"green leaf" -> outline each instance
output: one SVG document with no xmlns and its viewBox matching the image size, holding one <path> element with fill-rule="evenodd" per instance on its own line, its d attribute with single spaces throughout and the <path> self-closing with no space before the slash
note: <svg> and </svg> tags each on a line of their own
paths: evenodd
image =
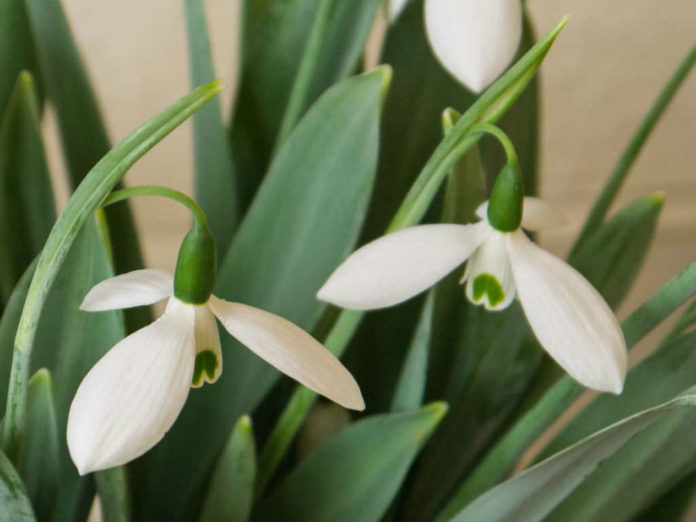
<svg viewBox="0 0 696 522">
<path fill-rule="evenodd" d="M 73 188 L 77 187 L 90 171 L 111 148 L 100 110 L 60 1 L 56 0 L 24 0 L 36 47 L 42 77 L 44 81 L 47 95 L 55 109 L 70 181 Z M 142 257 L 133 218 L 127 202 L 105 209 L 111 237 L 114 243 L 113 256 L 116 273 L 123 273 L 142 267 Z M 130 328 L 135 329 L 150 322 L 151 316 L 147 307 L 127 312 Z"/>
<path fill-rule="evenodd" d="M 23 455 L 20 470 L 20 474 L 23 480 L 36 515 L 39 520 L 50 520 L 54 509 L 60 482 L 58 454 L 58 439 L 56 417 L 54 406 L 51 376 L 47 369 L 41 369 L 35 373 L 28 383 L 27 433 L 22 450 Z"/>
<path fill-rule="evenodd" d="M 206 214 L 209 225 L 217 246 L 218 263 L 222 260 L 230 243 L 239 220 L 234 171 L 227 132 L 222 119 L 220 100 L 216 98 L 194 115 L 194 144 L 195 174 L 194 179 L 196 200 Z M 212 81 L 216 77 L 213 64 L 204 7 L 202 0 L 184 0 L 188 33 L 190 78 L 192 87 Z"/>
<path fill-rule="evenodd" d="M 684 521 L 693 501 L 696 490 L 696 472 L 694 472 L 684 478 L 675 486 L 670 491 L 663 495 L 660 499 L 632 520 L 635 522 L 652 522 L 656 521 L 665 522 L 680 522 Z"/>
<path fill-rule="evenodd" d="M 641 412 L 592 435 L 573 446 L 494 488 L 478 498 L 453 518 L 451 522 L 492 522 L 516 519 L 532 522 L 544 519 L 552 509 L 570 493 L 604 460 L 613 454 L 635 435 L 661 418 L 667 423 L 682 414 L 682 408 L 696 406 L 696 395 L 691 394 L 679 397 L 661 405 Z M 578 515 L 585 516 L 585 511 L 578 511 Z M 591 518 L 586 520 L 604 520 Z"/>
<path fill-rule="evenodd" d="M 251 420 L 248 416 L 244 415 L 237 421 L 223 453 L 218 461 L 209 486 L 200 519 L 201 522 L 243 522 L 248 521 L 252 506 L 256 468 L 255 449 Z"/>
<path fill-rule="evenodd" d="M 0 452 L 0 519 L 4 522 L 33 522 L 36 520 L 33 513 L 32 508 L 23 484 L 18 474 L 4 453 Z"/>
<path fill-rule="evenodd" d="M 38 105 L 34 83 L 30 74 L 24 71 L 20 75 L 0 126 L 0 242 L 3 246 L 0 250 L 0 305 L 6 304 L 15 285 L 31 262 L 40 251 L 56 219 L 56 213 L 52 188 L 41 134 Z"/>
<path fill-rule="evenodd" d="M 660 192 L 633 202 L 625 207 L 593 233 L 569 259 L 569 263 L 584 275 L 599 291 L 613 309 L 617 308 L 632 286 L 642 267 L 652 242 L 658 218 L 664 202 L 664 195 Z"/>
<path fill-rule="evenodd" d="M 232 126 L 232 142 L 238 174 L 240 200 L 244 209 L 248 206 L 267 169 L 285 110 L 305 48 L 316 10 L 322 0 L 246 0 L 243 5 L 244 15 L 240 83 Z M 308 108 L 330 86 L 353 72 L 362 52 L 363 46 L 380 2 L 379 0 L 364 0 L 357 2 L 329 0 L 331 12 L 323 43 L 303 107 Z"/>
<path fill-rule="evenodd" d="M 568 376 L 564 376 L 553 386 L 522 416 L 505 433 L 485 456 L 452 497 L 440 516 L 443 520 L 457 512 L 473 499 L 496 484 L 508 474 L 522 454 L 533 442 L 585 389 Z M 696 262 L 670 281 L 659 291 L 631 314 L 621 325 L 628 347 L 632 347 L 672 312 L 696 292 Z"/>
<path fill-rule="evenodd" d="M 80 478 L 69 456 L 65 437 L 69 407 L 79 384 L 86 373 L 106 351 L 125 335 L 120 314 L 116 312 L 87 313 L 79 310 L 79 306 L 89 289 L 95 284 L 113 275 L 108 258 L 98 235 L 94 220 L 90 220 L 77 237 L 47 297 L 45 309 L 39 320 L 31 363 L 33 369 L 48 368 L 54 380 L 53 392 L 57 432 L 60 486 L 56 514 L 56 520 L 79 518 L 88 512 L 90 500 L 82 498 L 85 492 L 94 490 L 90 479 Z M 31 279 L 29 271 L 17 288 L 0 323 L 0 367 L 9 370 L 14 338 L 20 315 Z M 0 375 L 0 399 L 4 399 L 9 375 L 5 369 Z M 36 434 L 30 433 L 31 425 L 27 425 L 24 448 Z M 31 403 L 28 403 L 27 422 L 31 420 Z M 44 442 L 44 433 L 39 433 L 40 439 Z"/>
<path fill-rule="evenodd" d="M 595 519 L 621 520 L 636 514 L 670 486 L 681 475 L 692 468 L 696 451 L 692 450 L 687 437 L 696 426 L 696 416 L 689 413 L 682 419 L 650 429 L 603 464 L 601 471 L 592 474 L 583 485 L 559 507 L 557 520 L 571 520 L 577 518 L 572 512 L 572 506 L 583 505 L 583 515 Z M 642 362 L 629 373 L 624 391 L 620 396 L 599 396 L 572 420 L 543 452 L 548 455 L 570 445 L 595 430 L 600 429 L 623 417 L 659 403 L 693 385 L 696 381 L 696 331 L 662 345 L 657 352 Z M 677 443 L 680 436 L 685 444 Z M 680 451 L 669 451 L 677 447 Z"/>
<path fill-rule="evenodd" d="M 372 72 L 345 80 L 325 93 L 299 124 L 280 151 L 241 226 L 221 268 L 215 293 L 219 297 L 253 305 L 280 315 L 309 331 L 326 306 L 314 297 L 324 281 L 355 245 L 372 187 L 378 149 L 378 122 L 383 94 L 390 77 L 388 69 L 380 68 Z M 225 355 L 223 376 L 216 384 L 193 392 L 176 424 L 162 443 L 144 459 L 138 473 L 144 483 L 133 488 L 143 499 L 139 516 L 147 520 L 164 516 L 172 519 L 191 518 L 200 500 L 194 491 L 201 486 L 230 433 L 234 419 L 253 409 L 278 379 L 279 373 L 225 333 L 222 337 Z M 207 435 L 202 439 L 197 436 L 202 431 Z"/>
<path fill-rule="evenodd" d="M 0 120 L 14 89 L 17 78 L 21 71 L 27 70 L 35 74 L 38 69 L 34 45 L 23 0 L 0 0 Z"/>
<path fill-rule="evenodd" d="M 254 516 L 259 520 L 300 520 L 304 522 L 323 521 L 377 521 L 388 509 L 416 455 L 446 411 L 444 403 L 434 403 L 412 412 L 387 414 L 369 417 L 347 428 L 302 461 L 296 469 L 288 475 L 259 507 Z"/>
<path fill-rule="evenodd" d="M 434 296 L 431 291 L 427 297 L 423 306 L 413 338 L 410 344 L 392 400 L 391 411 L 407 411 L 415 409 L 422 405 L 426 384 L 430 340 L 433 316 Z"/>
<path fill-rule="evenodd" d="M 97 472 L 95 475 L 97 489 L 101 510 L 102 522 L 126 522 L 130 519 L 128 501 L 128 488 L 125 468 L 121 467 L 117 467 Z"/>
</svg>

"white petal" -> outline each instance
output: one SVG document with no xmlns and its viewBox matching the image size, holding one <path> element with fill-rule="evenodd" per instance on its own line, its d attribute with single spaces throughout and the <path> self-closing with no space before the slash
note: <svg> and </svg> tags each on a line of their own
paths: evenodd
<svg viewBox="0 0 696 522">
<path fill-rule="evenodd" d="M 120 309 L 152 304 L 172 295 L 173 291 L 173 275 L 163 270 L 153 269 L 141 269 L 107 279 L 94 286 L 88 293 L 81 304 L 80 309 L 86 311 L 99 311 Z"/>
<path fill-rule="evenodd" d="M 516 53 L 522 33 L 522 0 L 425 0 L 425 21 L 427 36 L 435 54 L 443 66 L 462 83 L 475 92 L 479 92 L 492 83 L 510 64 Z"/>
<path fill-rule="evenodd" d="M 217 381 L 222 371 L 222 355 L 220 343 L 219 333 L 215 317 L 207 303 L 203 305 L 195 305 L 195 339 L 196 359 L 193 377 L 192 386 L 196 388 L 202 386 L 204 382 L 213 383 Z"/>
<path fill-rule="evenodd" d="M 67 442 L 71 456 L 81 475 L 126 463 L 145 453 L 159 441 L 171 427 L 185 403 L 190 387 L 194 362 L 194 308 L 171 297 L 163 317 L 122 340 L 101 358 L 85 377 L 79 387 L 70 408 L 67 430 Z"/>
<path fill-rule="evenodd" d="M 521 226 L 527 230 L 534 231 L 546 229 L 564 225 L 567 221 L 562 212 L 555 206 L 542 199 L 534 197 L 524 197 L 523 208 L 523 214 Z M 487 219 L 488 201 L 484 201 L 476 210 L 476 215 L 483 220 Z"/>
<path fill-rule="evenodd" d="M 626 372 L 626 347 L 620 326 L 612 311 L 600 295 L 587 280 L 569 265 L 533 244 L 521 231 L 507 235 L 513 272 L 519 298 L 528 320 L 540 343 L 555 360 L 574 378 L 585 386 L 599 390 L 621 393 Z"/>
<path fill-rule="evenodd" d="M 211 296 L 209 304 L 213 312 L 222 323 L 228 332 L 260 357 L 280 371 L 293 378 L 312 390 L 347 408 L 358 410 L 364 409 L 364 403 L 359 387 L 352 376 L 336 357 L 311 336 L 292 323 L 278 316 L 262 310 L 239 303 L 232 303 Z"/>
<path fill-rule="evenodd" d="M 469 261 L 462 281 L 466 280 L 466 295 L 473 304 L 482 304 L 487 310 L 498 311 L 506 308 L 514 301 L 515 289 L 508 252 L 506 234 L 495 230 L 490 236 L 476 251 Z"/>
<path fill-rule="evenodd" d="M 358 249 L 334 272 L 317 294 L 318 298 L 345 308 L 363 310 L 387 307 L 411 298 L 434 284 L 467 259 L 492 231 L 485 221 L 471 225 L 440 224 L 411 227 L 382 237 Z"/>
</svg>

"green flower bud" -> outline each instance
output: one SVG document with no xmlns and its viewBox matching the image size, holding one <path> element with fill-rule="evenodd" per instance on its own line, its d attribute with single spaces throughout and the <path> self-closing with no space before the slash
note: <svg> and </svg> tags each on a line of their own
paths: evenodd
<svg viewBox="0 0 696 522">
<path fill-rule="evenodd" d="M 488 205 L 488 221 L 492 227 L 502 232 L 511 232 L 519 229 L 522 219 L 524 190 L 521 174 L 516 163 L 508 162 L 499 173 L 496 179 Z"/>
<path fill-rule="evenodd" d="M 208 301 L 215 283 L 216 263 L 216 250 L 214 240 L 207 226 L 196 224 L 186 235 L 180 247 L 175 273 L 174 290 L 174 296 L 184 302 L 192 304 L 202 304 Z"/>
</svg>

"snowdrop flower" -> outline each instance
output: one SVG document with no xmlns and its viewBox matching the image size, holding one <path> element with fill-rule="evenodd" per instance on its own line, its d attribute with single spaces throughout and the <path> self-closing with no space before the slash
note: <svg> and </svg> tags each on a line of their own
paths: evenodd
<svg viewBox="0 0 696 522">
<path fill-rule="evenodd" d="M 490 201 L 483 204 L 477 212 L 482 221 L 470 225 L 438 224 L 415 226 L 382 237 L 358 249 L 335 271 L 318 293 L 318 298 L 349 309 L 368 310 L 391 306 L 411 298 L 434 284 L 468 259 L 462 282 L 466 283 L 465 293 L 470 301 L 489 310 L 502 310 L 518 298 L 530 325 L 542 347 L 574 378 L 587 387 L 619 394 L 622 390 L 626 371 L 626 345 L 619 325 L 609 306 L 585 278 L 569 265 L 535 245 L 520 229 L 539 230 L 558 222 L 552 207 L 537 199 L 522 197 L 521 182 L 517 168 L 505 167 L 498 177 Z"/>
<path fill-rule="evenodd" d="M 169 298 L 165 312 L 158 320 L 123 339 L 101 358 L 81 382 L 70 408 L 67 431 L 67 441 L 71 456 L 81 474 L 123 464 L 143 454 L 156 444 L 171 427 L 186 402 L 190 387 L 215 382 L 222 372 L 222 356 L 216 318 L 232 336 L 279 370 L 313 390 L 348 408 L 361 410 L 365 408 L 359 388 L 352 376 L 335 357 L 310 335 L 283 318 L 245 304 L 229 302 L 211 295 L 215 271 L 215 247 L 207 227 L 196 226 L 189 232 L 181 246 L 175 275 L 155 269 L 138 270 L 105 280 L 91 289 L 80 308 L 87 311 L 111 310 L 151 304 Z"/>
<path fill-rule="evenodd" d="M 425 0 L 425 23 L 427 36 L 434 53 L 445 69 L 471 90 L 478 93 L 492 83 L 509 65 L 515 56 L 522 35 L 522 0 Z"/>
</svg>

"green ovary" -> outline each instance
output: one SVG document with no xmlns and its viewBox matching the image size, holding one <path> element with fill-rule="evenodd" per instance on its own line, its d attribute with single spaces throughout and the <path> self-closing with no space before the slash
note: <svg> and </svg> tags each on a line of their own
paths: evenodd
<svg viewBox="0 0 696 522">
<path fill-rule="evenodd" d="M 505 294 L 501 285 L 495 276 L 486 273 L 482 273 L 475 278 L 473 284 L 473 293 L 474 301 L 478 303 L 487 294 L 490 307 L 494 307 L 505 299 Z"/>
<path fill-rule="evenodd" d="M 204 373 L 208 376 L 208 381 L 212 381 L 215 377 L 216 371 L 219 366 L 219 362 L 215 353 L 211 350 L 203 350 L 198 352 L 196 356 L 192 384 L 196 387 L 201 386 Z"/>
</svg>

